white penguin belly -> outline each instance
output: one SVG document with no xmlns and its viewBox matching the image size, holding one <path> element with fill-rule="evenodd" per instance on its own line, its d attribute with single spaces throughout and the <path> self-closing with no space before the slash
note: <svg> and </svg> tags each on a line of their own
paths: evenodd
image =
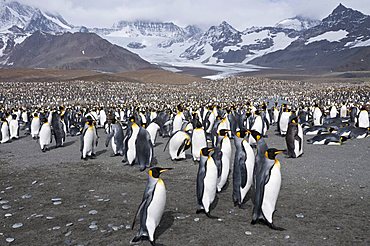
<svg viewBox="0 0 370 246">
<path fill-rule="evenodd" d="M 217 178 L 217 168 L 212 157 L 207 160 L 206 166 L 207 164 L 206 170 L 206 174 L 204 180 L 204 189 L 202 201 L 205 210 L 208 214 L 210 206 L 214 200 L 216 194 Z"/>
<path fill-rule="evenodd" d="M 324 140 L 318 141 L 313 142 L 314 145 L 321 145 L 325 144 L 326 139 L 322 139 Z"/>
<path fill-rule="evenodd" d="M 255 158 L 253 150 L 248 143 L 245 142 L 247 141 L 243 141 L 243 147 L 245 150 L 247 158 L 245 162 L 247 173 L 247 182 L 245 186 L 240 188 L 241 197 L 241 201 L 244 200 L 244 199 L 250 188 L 252 184 L 253 178 L 253 173 L 255 162 Z"/>
<path fill-rule="evenodd" d="M 5 142 L 9 141 L 10 138 L 9 133 L 9 128 L 7 124 L 5 123 L 3 123 L 1 129 L 2 138 L 1 143 L 5 143 Z"/>
<path fill-rule="evenodd" d="M 269 223 L 272 223 L 272 217 L 274 212 L 281 185 L 281 175 L 280 168 L 275 164 L 271 171 L 269 182 L 265 185 L 265 189 L 263 198 L 262 207 L 262 211 L 264 216 Z"/>
<path fill-rule="evenodd" d="M 218 181 L 217 184 L 217 190 L 220 191 L 226 183 L 227 181 L 230 170 L 230 168 L 232 152 L 230 140 L 228 138 L 224 138 L 223 140 L 222 147 L 221 152 L 222 150 L 222 167 L 221 176 Z"/>
<path fill-rule="evenodd" d="M 50 144 L 51 140 L 51 129 L 49 124 L 47 123 L 45 123 L 41 128 L 39 135 L 40 137 L 39 141 L 40 141 L 41 148 L 43 148 L 43 146 Z"/>
<path fill-rule="evenodd" d="M 116 146 L 114 136 L 111 140 L 111 144 L 114 154 L 118 153 L 117 152 L 117 144 Z"/>
<path fill-rule="evenodd" d="M 169 150 L 171 158 L 172 159 L 181 159 L 186 157 L 185 152 L 185 151 L 180 152 L 180 153 L 181 154 L 177 155 L 178 150 L 188 135 L 185 132 L 179 131 L 172 137 L 169 143 Z"/>
<path fill-rule="evenodd" d="M 84 158 L 86 154 L 91 154 L 93 148 L 94 138 L 94 130 L 90 128 L 86 130 L 83 140 L 84 144 L 83 150 Z"/>
<path fill-rule="evenodd" d="M 32 137 L 36 137 L 39 133 L 40 127 L 40 121 L 38 120 L 32 120 L 31 125 L 31 135 Z"/>
<path fill-rule="evenodd" d="M 200 159 L 200 153 L 201 149 L 207 147 L 206 137 L 202 128 L 200 131 L 199 129 L 195 129 L 193 133 L 192 140 L 192 151 L 193 159 L 199 161 Z"/>
<path fill-rule="evenodd" d="M 152 242 L 154 239 L 154 235 L 156 227 L 158 226 L 162 217 L 165 208 L 166 200 L 166 191 L 165 186 L 162 180 L 158 180 L 158 181 L 155 188 L 152 200 L 150 204 L 147 209 L 147 214 L 146 225 L 148 232 L 149 237 Z"/>
<path fill-rule="evenodd" d="M 135 126 L 131 128 L 133 131 L 131 136 L 129 140 L 128 141 L 127 158 L 128 162 L 130 165 L 135 161 L 136 155 L 136 142 L 137 136 L 139 132 L 139 127 Z"/>
</svg>

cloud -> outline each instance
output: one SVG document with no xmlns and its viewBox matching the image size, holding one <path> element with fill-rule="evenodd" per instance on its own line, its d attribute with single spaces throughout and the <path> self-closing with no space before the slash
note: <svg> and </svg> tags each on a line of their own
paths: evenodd
<svg viewBox="0 0 370 246">
<path fill-rule="evenodd" d="M 274 25 L 281 20 L 298 15 L 319 19 L 326 17 L 341 2 L 346 6 L 360 11 L 366 14 L 370 14 L 370 5 L 367 0 L 344 0 L 340 1 L 334 0 L 312 0 L 308 1 L 294 0 L 186 0 L 104 0 L 60 0 L 56 1 L 44 0 L 19 0 L 20 2 L 46 10 L 59 13 L 70 23 L 74 25 L 84 25 L 90 27 L 109 27 L 120 20 L 138 20 L 171 21 L 181 26 L 185 26 L 189 24 L 195 24 L 207 28 L 211 25 L 217 25 L 225 20 L 238 29 L 243 30 L 248 27 L 255 26 L 259 26 Z"/>
</svg>

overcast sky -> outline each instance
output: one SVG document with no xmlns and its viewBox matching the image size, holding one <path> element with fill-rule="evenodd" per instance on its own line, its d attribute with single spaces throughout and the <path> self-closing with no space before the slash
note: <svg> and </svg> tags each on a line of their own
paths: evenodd
<svg viewBox="0 0 370 246">
<path fill-rule="evenodd" d="M 18 0 L 18 1 L 47 10 L 60 13 L 68 22 L 74 25 L 84 25 L 88 27 L 110 27 L 119 20 L 140 20 L 171 21 L 181 26 L 185 26 L 189 24 L 196 24 L 206 29 L 211 25 L 217 25 L 225 20 L 239 30 L 243 30 L 248 27 L 257 26 L 275 25 L 280 20 L 298 15 L 321 19 L 327 16 L 340 2 L 346 6 L 360 11 L 366 14 L 370 15 L 370 0 L 344 0 L 340 1 L 334 0 Z"/>
</svg>

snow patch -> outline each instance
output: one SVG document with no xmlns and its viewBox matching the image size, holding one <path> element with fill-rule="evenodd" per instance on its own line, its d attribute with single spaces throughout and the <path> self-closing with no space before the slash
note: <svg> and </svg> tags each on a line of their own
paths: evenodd
<svg viewBox="0 0 370 246">
<path fill-rule="evenodd" d="M 330 42 L 337 42 L 344 38 L 348 35 L 348 32 L 344 30 L 339 30 L 337 31 L 330 31 L 314 37 L 312 37 L 304 44 L 307 45 L 311 43 L 325 40 L 326 40 Z"/>
<path fill-rule="evenodd" d="M 45 17 L 49 20 L 53 22 L 63 28 L 66 29 L 70 30 L 71 28 L 70 26 L 66 25 L 59 20 L 59 19 L 53 16 L 49 16 L 49 15 L 43 12 L 42 13 L 44 16 Z"/>
</svg>

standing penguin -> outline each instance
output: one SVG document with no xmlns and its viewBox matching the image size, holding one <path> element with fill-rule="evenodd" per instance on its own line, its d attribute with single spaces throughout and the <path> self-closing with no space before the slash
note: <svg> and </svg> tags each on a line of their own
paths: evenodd
<svg viewBox="0 0 370 246">
<path fill-rule="evenodd" d="M 87 156 L 95 157 L 95 148 L 98 144 L 97 135 L 96 129 L 94 125 L 94 121 L 91 116 L 90 118 L 88 115 L 87 120 L 87 121 L 82 132 L 80 139 L 81 144 L 80 149 L 81 153 L 82 151 L 81 159 L 87 160 Z"/>
<path fill-rule="evenodd" d="M 9 123 L 10 137 L 10 139 L 18 139 L 19 137 L 19 123 L 17 117 L 17 116 L 18 115 L 14 114 L 13 113 L 12 118 Z"/>
<path fill-rule="evenodd" d="M 198 206 L 197 213 L 201 213 L 203 212 L 210 218 L 216 218 L 210 214 L 210 207 L 214 200 L 216 196 L 216 188 L 217 184 L 218 172 L 217 167 L 214 160 L 212 156 L 213 149 L 209 148 L 203 148 L 201 151 L 201 156 L 197 176 L 197 200 Z"/>
<path fill-rule="evenodd" d="M 313 118 L 314 126 L 319 126 L 323 124 L 323 114 L 321 110 L 316 103 L 313 113 Z"/>
<path fill-rule="evenodd" d="M 138 124 L 136 124 L 135 119 L 134 117 L 130 117 L 130 123 L 126 133 L 126 136 L 124 142 L 124 158 L 122 162 L 128 162 L 129 165 L 133 165 L 135 161 L 136 157 L 136 142 L 137 138 L 140 128 Z"/>
<path fill-rule="evenodd" d="M 42 121 L 41 129 L 40 127 L 39 134 L 39 143 L 42 151 L 45 152 L 47 149 L 47 145 L 51 143 L 52 141 L 51 127 L 49 123 L 47 118 L 42 118 L 41 123 Z"/>
<path fill-rule="evenodd" d="M 9 124 L 4 115 L 3 118 L 1 120 L 1 143 L 5 143 L 9 141 L 10 139 Z"/>
<path fill-rule="evenodd" d="M 221 192 L 228 180 L 228 178 L 230 170 L 232 154 L 232 150 L 231 143 L 230 139 L 228 135 L 228 132 L 232 132 L 229 130 L 221 129 L 219 132 L 218 139 L 217 143 L 222 153 L 222 158 L 221 160 L 222 164 L 220 177 L 218 178 L 217 185 L 217 192 Z"/>
<path fill-rule="evenodd" d="M 56 142 L 56 147 L 60 147 L 63 146 L 65 139 L 66 135 L 64 129 L 60 116 L 58 112 L 52 112 L 51 124 L 53 132 L 54 137 Z"/>
<path fill-rule="evenodd" d="M 133 229 L 138 215 L 140 214 L 140 227 L 138 231 L 136 236 L 131 240 L 130 244 L 136 244 L 143 240 L 149 240 L 152 245 L 156 245 L 154 235 L 157 228 L 161 220 L 162 216 L 164 212 L 166 201 L 166 190 L 165 185 L 163 181 L 160 177 L 160 174 L 168 170 L 170 170 L 173 168 L 166 168 L 154 167 L 149 170 L 148 181 L 146 186 L 141 204 L 139 206 L 134 218 L 134 220 L 131 228 Z"/>
<path fill-rule="evenodd" d="M 191 139 L 191 150 L 194 162 L 195 161 L 200 161 L 200 153 L 203 148 L 207 147 L 206 133 L 205 132 L 201 125 L 200 121 L 196 121 L 195 130 L 194 128 L 193 133 Z"/>
<path fill-rule="evenodd" d="M 366 106 L 363 106 L 360 111 L 357 118 L 357 123 L 358 127 L 365 128 L 366 128 L 370 127 L 369 116 L 369 114 L 365 107 Z"/>
<path fill-rule="evenodd" d="M 108 130 L 109 132 L 106 139 L 105 145 L 108 147 L 110 141 L 113 150 L 114 156 L 123 155 L 123 145 L 124 135 L 122 127 L 120 123 L 115 120 L 117 119 L 113 118 L 110 126 Z"/>
<path fill-rule="evenodd" d="M 277 230 L 284 230 L 283 228 L 277 227 L 273 224 L 273 215 L 275 211 L 276 203 L 279 193 L 281 185 L 281 177 L 280 164 L 279 160 L 275 159 L 276 155 L 283 152 L 283 150 L 278 150 L 274 148 L 269 148 L 265 153 L 265 157 L 262 161 L 260 170 L 256 175 L 256 187 L 255 202 L 253 212 L 253 218 L 251 224 L 256 224 L 258 221 L 267 225 L 272 229 Z"/>
<path fill-rule="evenodd" d="M 244 139 L 246 136 L 247 131 L 238 131 L 234 140 L 235 146 L 236 147 L 234 163 L 233 174 L 233 198 L 234 206 L 237 206 L 241 207 L 243 203 L 244 199 L 250 188 L 253 182 L 253 176 L 255 161 L 255 156 L 252 148 L 248 142 Z"/>
<path fill-rule="evenodd" d="M 144 171 L 147 167 L 149 167 L 152 161 L 154 154 L 153 149 L 153 145 L 151 141 L 149 132 L 144 128 L 140 127 L 137 137 L 136 142 L 136 158 L 135 162 L 140 166 L 140 171 Z"/>
<path fill-rule="evenodd" d="M 288 154 L 289 157 L 293 158 L 297 158 L 303 154 L 303 130 L 301 126 L 298 122 L 298 118 L 293 118 L 289 124 L 286 136 L 286 142 Z"/>
<path fill-rule="evenodd" d="M 279 127 L 280 131 L 280 133 L 283 137 L 284 136 L 286 135 L 289 122 L 289 120 L 292 114 L 289 110 L 288 107 L 283 113 L 282 111 L 281 117 L 279 123 L 280 129 Z"/>
<path fill-rule="evenodd" d="M 150 135 L 150 138 L 153 146 L 155 146 L 156 142 L 157 134 L 160 129 L 160 125 L 157 123 L 155 119 L 148 125 L 148 127 L 146 128 Z"/>
<path fill-rule="evenodd" d="M 183 122 L 185 119 L 185 115 L 184 117 L 183 109 L 181 105 L 178 105 L 178 112 L 174 118 L 173 122 L 173 126 L 172 133 L 173 134 L 178 131 L 181 130 L 182 124 L 183 126 Z"/>
<path fill-rule="evenodd" d="M 31 136 L 33 139 L 37 139 L 39 134 L 40 126 L 40 120 L 38 116 L 38 113 L 34 113 L 31 123 Z"/>
</svg>

